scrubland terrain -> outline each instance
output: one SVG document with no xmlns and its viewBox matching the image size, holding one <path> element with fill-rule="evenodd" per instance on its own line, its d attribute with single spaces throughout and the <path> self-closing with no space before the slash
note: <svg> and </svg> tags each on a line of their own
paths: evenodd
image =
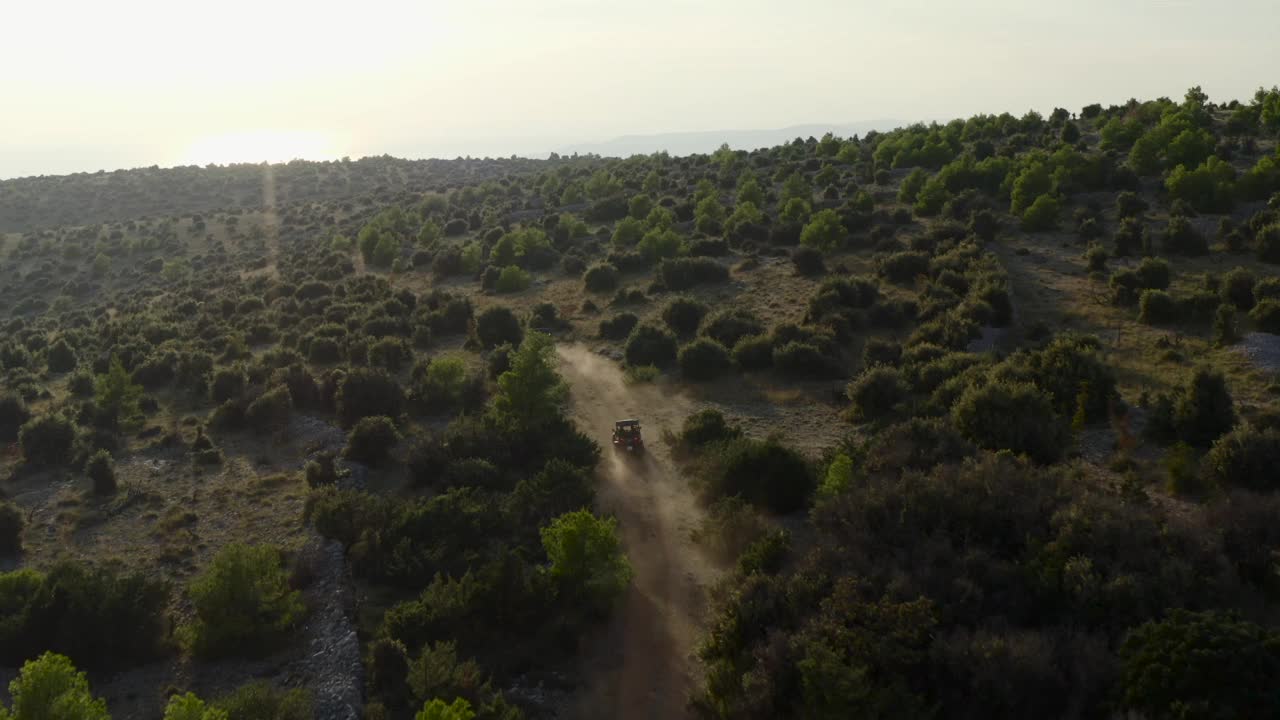
<svg viewBox="0 0 1280 720">
<path fill-rule="evenodd" d="M 9 688 L 0 716 L 91 718 L 777 718 L 1276 717 L 1280 483 L 1280 91 L 1217 104 L 1194 88 L 1183 98 L 976 118 L 854 137 L 801 138 L 774 148 L 677 157 L 402 160 L 140 170 L 0 182 L 0 670 Z M 621 455 L 609 442 L 614 420 L 639 418 L 648 451 Z"/>
</svg>

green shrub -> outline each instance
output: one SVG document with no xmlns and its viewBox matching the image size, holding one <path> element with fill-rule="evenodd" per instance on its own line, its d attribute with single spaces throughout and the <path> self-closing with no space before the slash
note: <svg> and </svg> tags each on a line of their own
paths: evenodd
<svg viewBox="0 0 1280 720">
<path fill-rule="evenodd" d="M 1258 302 L 1248 315 L 1259 331 L 1276 335 L 1280 335 L 1280 300 L 1269 299 Z"/>
<path fill-rule="evenodd" d="M 742 438 L 725 444 L 717 450 L 710 469 L 704 479 L 710 497 L 716 498 L 736 495 L 753 504 L 779 514 L 791 513 L 803 508 L 816 485 L 816 481 L 805 459 L 797 452 L 774 439 L 760 441 Z"/>
<path fill-rule="evenodd" d="M 1230 431 L 1235 425 L 1237 419 L 1232 398 L 1222 373 L 1205 367 L 1197 369 L 1181 394 L 1174 409 L 1173 419 L 1179 437 L 1183 442 L 1196 447 L 1208 447 L 1220 436 Z"/>
<path fill-rule="evenodd" d="M 334 397 L 335 408 L 344 427 L 351 427 L 361 418 L 373 416 L 400 417 L 404 403 L 404 391 L 395 379 L 383 371 L 357 368 L 343 376 L 338 385 Z"/>
<path fill-rule="evenodd" d="M 105 700 L 93 698 L 85 674 L 77 671 L 70 659 L 63 655 L 47 652 L 24 663 L 18 677 L 9 685 L 9 693 L 12 698 L 12 715 L 0 704 L 0 717 L 16 720 L 111 720 Z"/>
<path fill-rule="evenodd" d="M 1047 464 L 1056 460 L 1065 449 L 1068 438 L 1066 425 L 1055 412 L 1049 396 L 1031 384 L 997 381 L 981 386 L 971 387 L 964 391 L 952 409 L 952 417 L 958 429 L 979 446 L 991 450 L 1010 450 L 1016 453 L 1028 455 L 1034 461 Z"/>
<path fill-rule="evenodd" d="M 1119 685 L 1122 708 L 1150 717 L 1209 718 L 1262 718 L 1280 716 L 1280 696 L 1274 690 L 1274 679 L 1280 671 L 1280 635 L 1232 614 L 1172 609 L 1164 619 L 1149 621 L 1128 632 L 1119 650 L 1120 667 Z"/>
<path fill-rule="evenodd" d="M 496 291 L 500 293 L 511 293 L 523 291 L 531 285 L 531 277 L 528 272 L 516 265 L 508 265 L 501 270 L 495 286 Z"/>
<path fill-rule="evenodd" d="M 490 350 L 504 344 L 518 345 L 523 341 L 524 332 L 518 317 L 511 309 L 505 306 L 494 306 L 485 310 L 476 316 L 475 328 L 477 337 L 480 341 L 483 349 Z"/>
<path fill-rule="evenodd" d="M 700 447 L 715 442 L 737 438 L 741 436 L 741 429 L 729 426 L 721 411 L 713 409 L 705 409 L 689 415 L 683 423 L 679 438 L 681 444 L 687 447 Z"/>
<path fill-rule="evenodd" d="M 161 651 L 169 593 L 165 584 L 142 573 L 125 574 L 111 567 L 92 567 L 65 561 L 55 565 L 45 573 L 24 569 L 0 575 L 0 663 L 15 665 L 47 650 L 72 656 L 87 667 L 117 670 L 122 667 L 155 659 Z"/>
<path fill-rule="evenodd" d="M 1216 309 L 1213 325 L 1213 340 L 1215 345 L 1221 347 L 1233 344 L 1239 340 L 1239 336 L 1236 319 L 1236 307 L 1231 304 L 1223 303 Z"/>
<path fill-rule="evenodd" d="M 274 650 L 286 640 L 305 612 L 299 593 L 290 589 L 278 549 L 273 547 L 232 544 L 220 551 L 206 570 L 192 581 L 188 590 L 195 616 L 185 630 L 192 651 L 200 657 L 255 657 Z"/>
<path fill-rule="evenodd" d="M 703 303 L 694 299 L 685 297 L 677 297 L 669 301 L 662 310 L 662 318 L 665 324 L 675 333 L 682 336 L 690 336 L 697 332 L 698 328 L 708 311 L 708 307 Z"/>
<path fill-rule="evenodd" d="M 1275 428 L 1261 429 L 1246 425 L 1234 429 L 1216 440 L 1204 459 L 1203 470 L 1207 480 L 1221 487 L 1235 486 L 1259 492 L 1270 492 L 1280 489 L 1280 473 L 1276 472 L 1280 464 L 1280 430 Z"/>
<path fill-rule="evenodd" d="M 679 366 L 684 377 L 691 380 L 700 381 L 712 380 L 729 370 L 731 366 L 729 351 L 720 343 L 708 338 L 698 338 L 683 347 L 680 351 L 678 357 Z"/>
<path fill-rule="evenodd" d="M 220 404 L 230 400 L 238 399 L 244 392 L 249 382 L 244 368 L 238 365 L 233 367 L 224 367 L 217 369 L 213 375 L 210 387 L 211 400 L 216 404 Z"/>
<path fill-rule="evenodd" d="M 54 466 L 68 463 L 76 435 L 75 425 L 62 414 L 49 414 L 32 419 L 23 425 L 19 433 L 19 441 L 26 461 L 35 465 L 45 465 Z"/>
<path fill-rule="evenodd" d="M 773 341 L 769 336 L 762 334 L 744 336 L 733 346 L 732 357 L 734 363 L 741 369 L 747 371 L 762 370 L 770 368 L 773 362 Z"/>
<path fill-rule="evenodd" d="M 22 550 L 22 534 L 25 523 L 23 514 L 18 506 L 8 501 L 0 500 L 0 557 L 16 555 Z"/>
<path fill-rule="evenodd" d="M 85 467 L 86 475 L 90 478 L 95 493 L 101 495 L 113 494 L 117 488 L 117 482 L 114 465 L 111 455 L 105 450 L 99 450 L 90 457 Z"/>
<path fill-rule="evenodd" d="M 1166 290 L 1170 283 L 1170 271 L 1168 263 L 1164 259 L 1147 257 L 1142 260 L 1137 269 L 1138 275 L 1141 281 L 1141 287 L 1148 289 Z"/>
<path fill-rule="evenodd" d="M 1255 304 L 1254 287 L 1256 283 L 1254 276 L 1245 268 L 1237 267 L 1227 273 L 1223 277 L 1221 292 L 1224 300 L 1234 305 L 1238 310 L 1247 312 L 1252 309 Z"/>
<path fill-rule="evenodd" d="M 623 312 L 601 321 L 599 325 L 599 334 L 601 338 L 612 340 L 621 340 L 627 338 L 635 328 L 638 322 L 638 318 L 634 313 Z"/>
<path fill-rule="evenodd" d="M 702 257 L 670 258 L 662 260 L 658 268 L 658 275 L 665 287 L 673 291 L 681 291 L 703 284 L 709 284 L 727 281 L 729 276 L 728 268 L 713 259 Z"/>
<path fill-rule="evenodd" d="M 78 363 L 77 355 L 64 338 L 60 338 L 47 349 L 47 365 L 50 372 L 55 373 L 61 373 L 68 372 L 74 369 Z"/>
<path fill-rule="evenodd" d="M 391 450 L 400 442 L 401 437 L 392 420 L 384 416 L 372 416 L 362 418 L 357 422 L 349 434 L 347 444 L 343 452 L 345 458 L 374 466 L 381 464 L 389 455 Z"/>
<path fill-rule="evenodd" d="M 1206 239 L 1190 222 L 1187 218 L 1180 216 L 1175 216 L 1170 218 L 1168 225 L 1162 236 L 1162 249 L 1165 254 L 1202 255 L 1208 252 L 1208 244 Z"/>
<path fill-rule="evenodd" d="M 1169 293 L 1162 290 L 1148 290 L 1142 292 L 1139 301 L 1139 322 L 1152 325 L 1173 323 L 1179 320 L 1179 306 Z"/>
<path fill-rule="evenodd" d="M 635 366 L 651 365 L 663 369 L 671 368 L 677 361 L 677 342 L 674 336 L 659 327 L 646 323 L 635 328 L 628 338 L 624 353 L 627 364 Z"/>
<path fill-rule="evenodd" d="M 293 401 L 288 386 L 280 385 L 261 395 L 248 405 L 245 414 L 246 422 L 253 428 L 261 432 L 270 432 L 282 430 L 288 426 L 291 417 Z"/>
<path fill-rule="evenodd" d="M 383 337 L 371 342 L 368 346 L 368 359 L 371 366 L 385 369 L 391 373 L 396 373 L 413 358 L 413 354 L 408 344 L 402 337 Z"/>
<path fill-rule="evenodd" d="M 1255 236 L 1253 248 L 1259 259 L 1268 263 L 1280 263 L 1280 223 L 1274 223 L 1259 229 Z"/>
<path fill-rule="evenodd" d="M 543 547 L 550 562 L 549 574 L 564 597 L 597 611 L 604 612 L 616 602 L 629 585 L 632 573 L 617 532 L 616 519 L 597 518 L 590 511 L 583 509 L 561 515 L 540 531 Z"/>
<path fill-rule="evenodd" d="M 817 276 L 825 273 L 826 269 L 822 252 L 812 247 L 805 246 L 792 250 L 791 259 L 798 273 L 803 276 Z"/>
<path fill-rule="evenodd" d="M 930 263 L 928 254 L 915 251 L 903 251 L 889 255 L 881 260 L 878 267 L 879 274 L 895 283 L 906 283 L 913 282 L 917 277 L 928 273 Z"/>
<path fill-rule="evenodd" d="M 1029 232 L 1033 232 L 1053 230 L 1057 228 L 1060 222 L 1061 208 L 1060 202 L 1048 193 L 1038 197 L 1022 214 L 1022 230 Z"/>
<path fill-rule="evenodd" d="M 900 373 L 896 368 L 884 366 L 875 366 L 861 373 L 847 388 L 847 395 L 852 403 L 852 410 L 855 416 L 863 420 L 875 420 L 893 412 L 894 408 L 907 397 L 907 389 Z"/>
<path fill-rule="evenodd" d="M 228 714 L 223 710 L 209 706 L 201 699 L 193 693 L 188 692 L 182 695 L 174 695 L 170 697 L 165 709 L 163 720 L 229 720 Z"/>
<path fill-rule="evenodd" d="M 31 414 L 26 404 L 19 395 L 6 392 L 0 395 L 0 442 L 10 442 L 18 438 L 20 428 L 31 419 Z"/>
<path fill-rule="evenodd" d="M 801 232 L 800 241 L 802 245 L 823 253 L 830 253 L 841 249 L 847 241 L 848 233 L 839 216 L 834 210 L 826 209 L 814 214 Z"/>
<path fill-rule="evenodd" d="M 215 704 L 215 708 L 224 712 L 233 720 L 312 720 L 314 716 L 311 700 L 306 690 L 298 688 L 286 690 L 276 688 L 266 681 L 255 681 L 241 686 L 231 693 L 219 699 Z"/>
<path fill-rule="evenodd" d="M 793 340 L 774 347 L 772 355 L 772 365 L 778 371 L 792 377 L 807 379 L 819 379 L 839 377 L 843 375 L 843 370 L 835 359 L 823 353 L 819 347 L 812 343 Z"/>
</svg>

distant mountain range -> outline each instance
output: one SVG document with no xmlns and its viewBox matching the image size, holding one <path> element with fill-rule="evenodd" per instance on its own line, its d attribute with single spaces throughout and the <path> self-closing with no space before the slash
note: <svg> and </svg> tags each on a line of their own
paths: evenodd
<svg viewBox="0 0 1280 720">
<path fill-rule="evenodd" d="M 607 157 L 620 157 L 666 151 L 673 155 L 683 155 L 714 152 L 721 144 L 727 143 L 731 148 L 747 150 L 775 146 L 798 138 L 820 137 L 829 131 L 840 137 L 864 134 L 872 130 L 888 131 L 907 124 L 899 120 L 883 119 L 843 124 L 809 124 L 762 130 L 727 130 L 678 132 L 643 135 L 626 135 L 602 142 L 574 144 L 556 148 L 555 152 L 562 154 L 595 154 Z"/>
</svg>

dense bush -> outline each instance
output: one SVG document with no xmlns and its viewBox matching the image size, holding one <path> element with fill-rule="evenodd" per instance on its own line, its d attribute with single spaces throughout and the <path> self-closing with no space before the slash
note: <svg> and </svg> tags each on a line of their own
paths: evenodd
<svg viewBox="0 0 1280 720">
<path fill-rule="evenodd" d="M 500 293 L 511 293 L 523 291 L 531 285 L 531 277 L 528 272 L 516 265 L 508 265 L 502 269 L 495 282 L 494 289 Z"/>
<path fill-rule="evenodd" d="M 765 329 L 760 320 L 751 311 L 739 308 L 723 310 L 711 317 L 702 328 L 702 334 L 717 341 L 726 347 L 732 347 L 743 337 L 763 333 Z"/>
<path fill-rule="evenodd" d="M 721 412 L 714 409 L 704 409 L 688 416 L 684 421 L 678 438 L 683 446 L 694 448 L 704 446 L 715 442 L 737 438 L 742 434 L 738 428 L 729 425 Z"/>
<path fill-rule="evenodd" d="M 25 661 L 17 678 L 9 684 L 9 694 L 12 699 L 12 714 L 0 703 L 0 717 L 20 720 L 111 720 L 105 700 L 93 697 L 85 674 L 76 670 L 71 660 L 64 655 L 48 652 Z"/>
<path fill-rule="evenodd" d="M 78 359 L 74 350 L 64 338 L 60 338 L 47 349 L 47 365 L 50 372 L 57 373 L 69 372 L 77 366 Z"/>
<path fill-rule="evenodd" d="M 1147 257 L 1143 259 L 1136 270 L 1141 282 L 1141 286 L 1146 289 L 1165 290 L 1170 286 L 1170 271 L 1168 263 L 1164 259 Z"/>
<path fill-rule="evenodd" d="M 1139 300 L 1139 321 L 1146 324 L 1165 324 L 1177 322 L 1179 318 L 1179 306 L 1169 293 L 1161 290 L 1144 290 L 1141 294 Z"/>
<path fill-rule="evenodd" d="M 776 345 L 772 354 L 772 366 L 780 372 L 793 377 L 807 379 L 819 379 L 841 377 L 845 373 L 836 359 L 826 354 L 814 343 L 793 340 Z"/>
<path fill-rule="evenodd" d="M 405 399 L 403 390 L 397 381 L 383 371 L 360 369 L 354 369 L 343 377 L 337 387 L 334 399 L 337 414 L 345 427 L 350 427 L 362 418 L 373 416 L 399 417 L 402 411 Z"/>
<path fill-rule="evenodd" d="M 36 465 L 61 465 L 69 462 L 71 450 L 76 438 L 76 430 L 71 420 L 60 414 L 49 414 L 32 419 L 23 425 L 19 433 L 19 441 L 26 461 Z"/>
<path fill-rule="evenodd" d="M 703 319 L 708 311 L 708 307 L 703 303 L 694 299 L 685 297 L 677 297 L 669 301 L 662 310 L 662 318 L 665 324 L 676 334 L 682 336 L 689 336 L 696 333 Z"/>
<path fill-rule="evenodd" d="M 727 281 L 729 276 L 728 268 L 713 259 L 702 257 L 692 258 L 670 258 L 662 260 L 658 268 L 658 275 L 665 287 L 670 290 L 679 291 L 685 290 L 701 284 L 709 284 Z"/>
<path fill-rule="evenodd" d="M 90 457 L 86 464 L 85 471 L 91 482 L 95 493 L 101 495 L 108 495 L 114 493 L 117 488 L 117 482 L 114 464 L 110 454 L 105 450 L 99 450 Z"/>
<path fill-rule="evenodd" d="M 907 389 L 897 368 L 882 366 L 873 366 L 858 376 L 847 388 L 847 394 L 852 404 L 851 409 L 855 416 L 863 420 L 874 420 L 882 417 L 893 411 L 896 406 L 907 397 Z"/>
<path fill-rule="evenodd" d="M 476 334 L 483 348 L 489 350 L 503 344 L 519 345 L 522 341 L 524 332 L 520 322 L 515 313 L 508 307 L 499 305 L 488 308 L 476 316 Z"/>
<path fill-rule="evenodd" d="M 791 254 L 791 259 L 799 274 L 805 276 L 816 276 L 825 273 L 826 269 L 822 252 L 814 248 L 806 246 L 794 249 Z"/>
<path fill-rule="evenodd" d="M 210 388 L 211 399 L 216 404 L 220 404 L 229 400 L 238 399 L 245 391 L 248 384 L 248 380 L 245 370 L 242 366 L 238 366 L 218 368 L 212 377 Z"/>
<path fill-rule="evenodd" d="M 1280 714 L 1280 698 L 1274 690 L 1274 677 L 1280 670 L 1280 637 L 1274 632 L 1231 614 L 1173 609 L 1166 618 L 1147 622 L 1128 633 L 1120 649 L 1120 687 L 1123 707 L 1153 717 L 1206 718 L 1268 718 Z"/>
<path fill-rule="evenodd" d="M 282 430 L 288 426 L 292 414 L 293 402 L 289 388 L 285 385 L 280 385 L 259 396 L 248 405 L 245 412 L 245 420 L 251 427 L 260 432 L 273 432 Z"/>
<path fill-rule="evenodd" d="M 1179 437 L 1183 442 L 1196 447 L 1207 447 L 1219 437 L 1232 429 L 1237 421 L 1232 397 L 1226 385 L 1225 377 L 1219 372 L 1202 367 L 1196 370 L 1181 394 L 1174 408 L 1174 423 Z"/>
<path fill-rule="evenodd" d="M 1269 333 L 1275 335 L 1280 335 L 1280 300 L 1269 299 L 1258 302 L 1249 314 L 1250 318 L 1261 332 Z"/>
<path fill-rule="evenodd" d="M 952 410 L 952 415 L 958 429 L 979 446 L 991 450 L 1007 449 L 1020 454 L 1024 453 L 1037 462 L 1050 463 L 1057 459 L 1065 449 L 1067 441 L 1066 426 L 1054 411 L 1050 396 L 1029 383 L 992 382 L 982 386 L 970 387 L 960 396 Z"/>
<path fill-rule="evenodd" d="M 597 263 L 588 268 L 583 275 L 584 286 L 588 292 L 599 293 L 611 292 L 616 289 L 619 283 L 620 275 L 618 268 L 611 264 L 605 263 Z"/>
<path fill-rule="evenodd" d="M 914 281 L 918 276 L 926 274 L 929 269 L 929 256 L 923 253 L 914 251 L 901 251 L 882 258 L 877 271 L 884 277 L 895 283 L 908 283 Z"/>
<path fill-rule="evenodd" d="M 630 582 L 632 572 L 618 536 L 616 520 L 595 517 L 589 510 L 582 509 L 559 516 L 540 532 L 542 543 L 550 563 L 549 574 L 564 597 L 574 603 L 599 612 L 604 612 L 620 598 Z"/>
<path fill-rule="evenodd" d="M 1208 252 L 1208 246 L 1206 238 L 1183 216 L 1175 216 L 1170 218 L 1169 222 L 1162 236 L 1162 249 L 1165 254 L 1202 255 Z"/>
<path fill-rule="evenodd" d="M 1244 425 L 1219 437 L 1206 455 L 1203 466 L 1206 479 L 1221 487 L 1235 486 L 1260 492 L 1269 492 L 1280 489 L 1280 475 L 1276 470 L 1280 465 L 1280 431 L 1274 428 L 1262 429 Z"/>
<path fill-rule="evenodd" d="M 9 442 L 18 438 L 20 428 L 31 419 L 31 414 L 26 404 L 20 396 L 6 392 L 0 395 L 0 442 Z"/>
<path fill-rule="evenodd" d="M 1280 264 L 1280 223 L 1275 223 L 1258 229 L 1254 239 L 1253 248 L 1259 259 L 1265 262 L 1276 264 Z"/>
<path fill-rule="evenodd" d="M 375 466 L 380 464 L 386 459 L 390 452 L 400 441 L 401 437 L 392 420 L 384 416 L 370 416 L 361 418 L 355 425 L 351 431 L 343 454 L 347 459 Z"/>
<path fill-rule="evenodd" d="M 638 318 L 634 313 L 624 312 L 602 320 L 599 325 L 599 334 L 601 338 L 612 340 L 621 340 L 627 338 L 634 329 L 638 322 Z"/>
<path fill-rule="evenodd" d="M 0 557 L 15 555 L 22 550 L 22 533 L 25 525 L 23 513 L 17 505 L 4 500 L 0 500 Z"/>
<path fill-rule="evenodd" d="M 773 362 L 774 345 L 772 339 L 766 335 L 760 334 L 743 337 L 733 346 L 732 355 L 733 362 L 741 369 L 747 371 L 762 370 L 770 368 Z"/>
<path fill-rule="evenodd" d="M 276 649 L 286 639 L 305 613 L 299 593 L 289 588 L 279 551 L 272 547 L 235 544 L 226 547 L 217 554 L 207 569 L 191 582 L 188 590 L 194 611 L 194 619 L 183 631 L 192 651 L 201 657 L 254 657 Z"/>
<path fill-rule="evenodd" d="M 121 667 L 154 659 L 160 653 L 166 624 L 165 612 L 169 597 L 167 585 L 143 572 L 126 574 L 108 567 L 92 567 L 70 562 L 60 562 L 44 573 L 28 569 L 0 574 L 0 663 L 15 665 L 42 652 L 51 651 L 71 656 L 86 667 L 117 670 Z"/>
<path fill-rule="evenodd" d="M 640 366 L 650 365 L 663 369 L 673 366 L 677 360 L 677 342 L 675 337 L 666 331 L 654 325 L 643 324 L 636 327 L 629 336 L 624 352 L 627 365 Z"/>
<path fill-rule="evenodd" d="M 717 341 L 707 338 L 697 338 L 679 350 L 678 363 L 683 376 L 688 379 L 698 381 L 712 380 L 729 370 L 732 364 L 728 350 Z"/>
<path fill-rule="evenodd" d="M 711 498 L 738 496 L 750 503 L 780 514 L 794 512 L 803 508 L 816 485 L 816 479 L 804 458 L 797 452 L 774 439 L 762 441 L 744 438 L 740 438 L 713 448 L 703 473 L 704 492 Z"/>
<path fill-rule="evenodd" d="M 306 690 L 299 688 L 287 690 L 276 688 L 266 681 L 254 681 L 241 686 L 229 694 L 217 700 L 214 706 L 216 710 L 226 713 L 226 717 L 241 720 L 312 720 L 314 714 L 311 700 Z M 200 720 L 216 720 L 215 718 L 205 717 Z"/>
</svg>

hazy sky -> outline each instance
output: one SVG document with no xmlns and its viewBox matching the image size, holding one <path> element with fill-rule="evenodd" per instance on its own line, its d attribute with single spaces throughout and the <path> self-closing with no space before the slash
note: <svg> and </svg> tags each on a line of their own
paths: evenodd
<svg viewBox="0 0 1280 720">
<path fill-rule="evenodd" d="M 409 157 L 533 153 L 624 134 L 695 130 L 772 128 L 805 123 L 836 123 L 883 118 L 942 119 L 982 112 L 1022 112 L 1181 94 L 1197 83 L 1214 99 L 1248 98 L 1258 86 L 1280 83 L 1280 0 L 884 0 L 421 0 L 417 2 L 233 0 L 200 3 L 181 0 L 5 0 L 0 33 L 0 178 L 135 166 L 391 153 Z"/>
</svg>

